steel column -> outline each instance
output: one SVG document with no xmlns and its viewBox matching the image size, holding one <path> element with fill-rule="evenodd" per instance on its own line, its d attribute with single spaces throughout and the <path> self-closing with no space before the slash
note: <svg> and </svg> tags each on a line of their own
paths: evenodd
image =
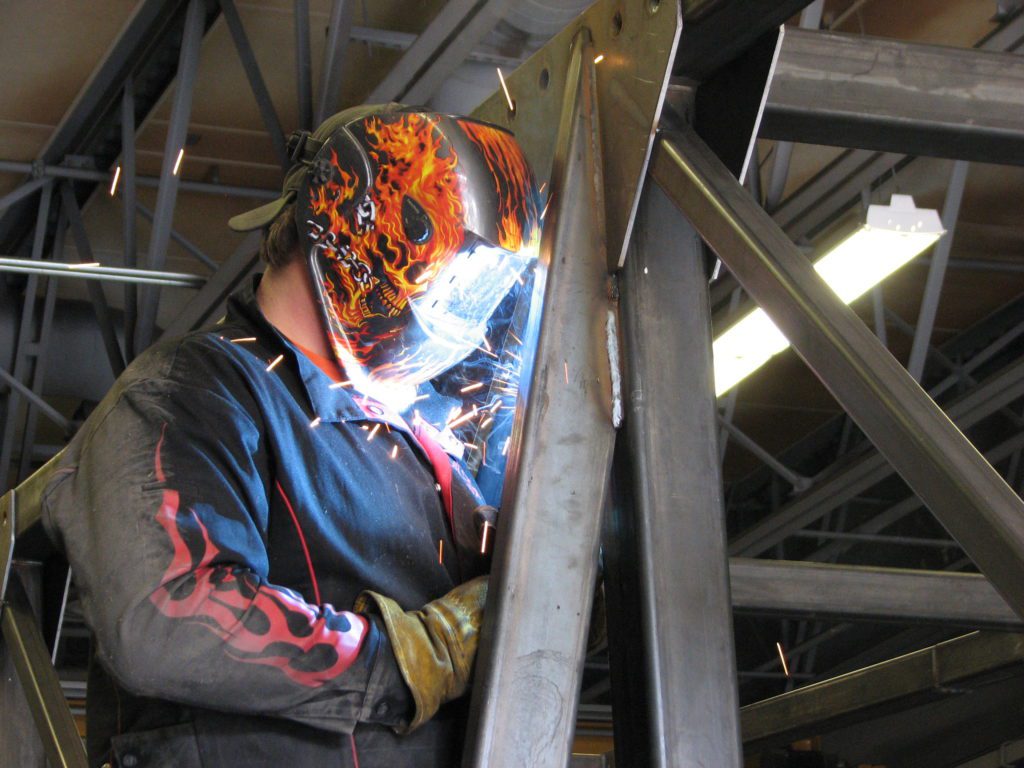
<svg viewBox="0 0 1024 768">
<path fill-rule="evenodd" d="M 122 231 L 125 268 L 134 268 L 137 263 L 136 214 L 136 181 L 135 118 L 134 77 L 129 74 L 125 81 L 122 99 L 121 122 L 122 154 L 121 161 Z M 135 325 L 137 321 L 139 292 L 135 285 L 127 284 L 124 291 L 124 346 L 126 359 L 130 361 L 134 357 L 135 341 Z"/>
<path fill-rule="evenodd" d="M 295 42 L 296 78 L 298 105 L 299 127 L 309 130 L 313 130 L 312 81 L 312 71 L 311 58 L 309 4 L 308 0 L 294 0 L 293 11 Z"/>
<path fill-rule="evenodd" d="M 125 367 L 125 363 L 102 287 L 94 281 L 87 281 L 87 287 L 93 308 L 103 340 L 108 360 L 115 377 L 121 374 Z M 92 251 L 77 202 L 69 184 L 65 183 L 61 185 L 63 211 L 67 216 L 70 229 L 74 238 L 80 261 L 86 263 L 93 262 Z"/>
<path fill-rule="evenodd" d="M 179 155 L 184 149 L 204 27 L 204 0 L 191 0 L 186 15 L 179 58 L 178 71 L 165 142 L 154 219 L 149 242 L 147 265 L 148 269 L 159 270 L 165 264 L 177 195 L 179 176 L 174 172 Z M 153 338 L 159 302 L 159 289 L 155 286 L 147 286 L 141 293 L 140 309 L 136 332 L 136 346 L 132 353 L 138 353 L 148 347 Z"/>
<path fill-rule="evenodd" d="M 219 0 L 220 6 L 251 88 L 255 97 L 260 114 L 282 168 L 287 169 L 289 165 L 286 143 L 280 122 L 261 73 L 252 48 L 238 12 L 233 0 Z"/>
<path fill-rule="evenodd" d="M 333 0 L 324 55 L 320 92 L 316 115 L 317 126 L 339 110 L 340 103 L 340 94 L 344 63 L 352 28 L 352 0 Z"/>
<path fill-rule="evenodd" d="M 1024 615 L 1024 503 L 890 354 L 850 308 L 842 304 L 805 257 L 690 130 L 684 127 L 670 139 L 661 139 L 653 166 L 654 176 L 751 295 L 762 306 L 845 409 L 1015 609 Z"/>
<path fill-rule="evenodd" d="M 588 29 L 580 29 L 574 40 L 563 99 L 551 180 L 551 204 L 541 239 L 539 273 L 545 276 L 543 315 L 525 409 L 520 412 L 503 510 L 476 670 L 465 764 L 493 768 L 528 765 L 537 768 L 564 766 L 568 759 L 583 665 L 584 648 L 596 571 L 600 523 L 609 478 L 613 444 L 611 385 L 606 329 L 611 308 L 605 248 L 603 182 L 592 46 Z"/>
<path fill-rule="evenodd" d="M 942 213 L 942 222 L 946 232 L 934 249 L 929 269 L 907 366 L 907 370 L 914 379 L 920 382 L 924 371 L 942 287 L 955 233 L 955 229 L 964 192 L 970 164 L 965 161 L 956 161 L 953 166 Z"/>
<path fill-rule="evenodd" d="M 657 186 L 649 184 L 643 195 L 633 251 L 627 258 L 622 279 L 622 308 L 627 381 L 626 428 L 633 464 L 633 493 L 639 544 L 638 558 L 648 679 L 649 739 L 653 766 L 739 766 L 742 761 L 739 743 L 738 704 L 719 462 L 706 276 L 701 239 Z"/>
</svg>

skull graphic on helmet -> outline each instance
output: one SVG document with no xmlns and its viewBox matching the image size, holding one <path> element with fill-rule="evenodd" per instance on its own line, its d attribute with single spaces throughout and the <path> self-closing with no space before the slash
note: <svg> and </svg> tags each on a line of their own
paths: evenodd
<svg viewBox="0 0 1024 768">
<path fill-rule="evenodd" d="M 520 148 L 509 132 L 483 122 L 400 108 L 363 117 L 334 131 L 318 151 L 298 192 L 298 220 L 333 350 L 348 372 L 365 380 L 416 385 L 450 368 L 480 344 L 488 318 L 536 253 L 540 221 L 536 183 Z"/>
</svg>

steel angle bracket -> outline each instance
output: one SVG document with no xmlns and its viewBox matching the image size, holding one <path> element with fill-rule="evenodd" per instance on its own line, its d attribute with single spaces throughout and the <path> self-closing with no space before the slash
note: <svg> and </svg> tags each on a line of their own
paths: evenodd
<svg viewBox="0 0 1024 768">
<path fill-rule="evenodd" d="M 604 189 L 608 261 L 613 270 L 623 264 L 661 110 L 682 26 L 678 0 L 599 0 L 514 71 L 505 77 L 513 107 L 500 89 L 475 110 L 472 116 L 510 129 L 521 144 L 540 182 L 550 180 L 557 132 L 569 68 L 573 40 L 581 29 L 590 30 L 596 67 L 597 98 L 604 165 Z"/>
</svg>

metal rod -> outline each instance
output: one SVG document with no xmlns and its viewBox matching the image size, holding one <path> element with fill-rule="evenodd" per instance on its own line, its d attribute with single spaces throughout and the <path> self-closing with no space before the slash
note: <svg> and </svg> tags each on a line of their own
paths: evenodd
<svg viewBox="0 0 1024 768">
<path fill-rule="evenodd" d="M 731 435 L 737 443 L 747 450 L 798 491 L 806 490 L 813 484 L 812 480 L 795 472 L 784 465 L 760 445 L 732 423 L 719 415 L 717 420 L 721 427 Z"/>
<path fill-rule="evenodd" d="M 324 54 L 320 91 L 316 116 L 317 126 L 339 110 L 340 96 L 345 59 L 352 28 L 352 0 L 333 0 Z"/>
<path fill-rule="evenodd" d="M 281 191 L 239 186 L 212 184 L 204 182 L 181 180 L 178 185 L 180 190 L 225 196 L 233 196 L 271 200 L 280 196 Z M 70 168 L 57 165 L 47 165 L 42 168 L 42 174 L 47 177 L 100 182 L 110 182 L 110 174 L 100 171 Z M 0 171 L 11 172 L 32 172 L 32 164 L 19 161 L 0 160 Z M 159 177 L 137 176 L 136 181 L 139 186 L 150 188 L 159 186 Z"/>
<path fill-rule="evenodd" d="M 953 166 L 942 213 L 942 222 L 946 232 L 935 247 L 932 256 L 907 366 L 907 370 L 914 379 L 920 382 L 924 371 L 943 284 L 970 165 L 967 161 L 956 161 Z"/>
<path fill-rule="evenodd" d="M 793 532 L 805 528 L 830 510 L 859 495 L 891 475 L 894 469 L 879 452 L 872 452 L 820 474 L 820 478 L 812 488 L 740 533 L 730 544 L 730 553 L 734 555 L 755 556 L 761 554 Z M 1024 361 L 1015 361 L 949 405 L 946 414 L 964 431 L 1024 395 Z M 995 343 L 1004 347 L 1009 333 Z M 986 352 L 978 354 L 975 359 L 986 356 Z"/>
<path fill-rule="evenodd" d="M 15 390 L 31 402 L 52 421 L 58 426 L 65 430 L 69 428 L 71 422 L 57 411 L 31 389 L 21 382 L 5 369 L 0 366 L 0 378 Z"/>
<path fill-rule="evenodd" d="M 109 362 L 114 376 L 119 376 L 125 368 L 125 363 L 117 338 L 113 322 L 102 286 L 90 280 L 87 287 Z M 92 250 L 76 199 L 69 182 L 63 182 L 61 186 L 62 204 L 75 242 L 79 257 L 82 262 L 89 263 L 93 261 Z"/>
<path fill-rule="evenodd" d="M 218 264 L 204 253 L 195 245 L 176 230 L 172 228 L 170 232 L 170 239 L 177 243 L 191 255 L 211 270 L 217 270 Z M 141 203 L 137 203 L 135 207 L 136 211 L 152 223 L 154 216 L 153 212 Z"/>
<path fill-rule="evenodd" d="M 948 539 L 940 539 L 924 537 L 893 536 L 834 531 L 821 531 L 805 530 L 794 532 L 792 536 L 806 539 L 877 543 L 884 544 L 941 548 L 959 548 L 959 544 L 955 541 Z"/>
<path fill-rule="evenodd" d="M 1024 616 L 1024 503 L 850 309 L 840 301 L 807 260 L 764 211 L 754 203 L 727 170 L 690 129 L 686 128 L 660 141 L 653 169 L 656 178 L 748 292 L 764 309 L 849 414 L 1015 609 Z"/>
<path fill-rule="evenodd" d="M 37 262 L 27 259 L 0 257 L 0 272 L 7 272 L 27 274 L 51 275 L 89 280 L 100 280 L 127 283 L 167 285 L 167 286 L 197 288 L 205 284 L 206 278 L 193 274 L 103 266 L 80 266 L 75 264 L 52 262 Z"/>
<path fill-rule="evenodd" d="M 182 37 L 175 88 L 164 146 L 158 192 L 148 250 L 147 267 L 152 270 L 159 270 L 164 266 L 177 197 L 180 165 L 185 147 L 189 119 L 198 66 L 199 54 L 204 28 L 205 7 L 204 0 L 189 0 Z M 158 285 L 145 285 L 140 295 L 140 305 L 133 353 L 137 354 L 148 347 L 154 336 L 160 296 Z"/>
<path fill-rule="evenodd" d="M 258 249 L 261 236 L 259 232 L 251 232 L 242 241 L 231 256 L 229 256 L 177 316 L 170 321 L 161 338 L 172 338 L 197 328 L 209 319 L 227 297 L 241 282 L 258 261 Z"/>
<path fill-rule="evenodd" d="M 309 0 L 294 0 L 294 17 L 296 74 L 298 105 L 298 112 L 300 127 L 310 130 L 314 129 L 313 120 L 310 33 Z"/>
<path fill-rule="evenodd" d="M 223 14 L 254 96 L 263 122 L 282 168 L 287 169 L 290 164 L 286 147 L 286 143 L 280 121 L 262 75 L 250 42 L 246 33 L 234 0 L 219 0 Z"/>
<path fill-rule="evenodd" d="M 137 261 L 137 248 L 135 212 L 136 206 L 136 186 L 135 115 L 134 82 L 133 76 L 129 75 L 125 81 L 122 99 L 121 124 L 122 151 L 121 158 L 122 232 L 125 268 L 135 268 Z M 138 291 L 136 285 L 126 284 L 124 292 L 124 344 L 126 357 L 129 361 L 134 357 L 135 339 L 135 325 L 137 321 L 138 305 Z"/>
<path fill-rule="evenodd" d="M 889 527 L 922 507 L 922 502 L 915 496 L 911 496 L 890 506 L 883 511 L 862 523 L 851 531 L 849 535 L 873 535 Z M 1024 446 L 1024 433 L 1012 437 L 986 452 L 984 457 L 994 465 L 1013 455 Z M 841 541 L 837 541 L 819 549 L 804 559 L 821 562 L 835 559 L 852 546 Z"/>
<path fill-rule="evenodd" d="M 732 636 L 732 625 L 711 353 L 711 336 L 703 248 L 698 234 L 678 213 L 660 188 L 649 184 L 643 193 L 632 253 L 628 254 L 622 278 L 622 309 L 628 397 L 625 423 L 632 462 L 633 495 L 639 543 L 636 561 L 639 568 L 648 694 L 650 765 L 660 767 L 690 765 L 740 766 L 741 762 L 735 659 L 732 644 L 720 640 Z"/>
<path fill-rule="evenodd" d="M 504 502 L 478 656 L 464 764 L 493 768 L 529 765 L 535 768 L 562 768 L 568 756 L 583 667 L 584 646 L 597 567 L 600 524 L 610 473 L 614 433 L 612 425 L 609 352 L 604 342 L 609 311 L 601 154 L 592 48 L 586 27 L 574 38 L 560 115 L 551 181 L 552 202 L 541 237 L 539 274 L 545 275 L 543 314 L 525 409 L 520 410 L 516 432 L 522 439 L 510 454 L 512 468 Z"/>
</svg>

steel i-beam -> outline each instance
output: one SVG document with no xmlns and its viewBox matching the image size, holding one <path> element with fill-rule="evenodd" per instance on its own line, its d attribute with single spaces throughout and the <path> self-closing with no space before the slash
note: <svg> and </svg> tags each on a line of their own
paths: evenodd
<svg viewBox="0 0 1024 768">
<path fill-rule="evenodd" d="M 466 764 L 491 767 L 528 765 L 538 768 L 564 766 L 569 756 L 597 563 L 600 522 L 609 477 L 614 435 L 608 350 L 603 342 L 611 306 L 604 236 L 602 167 L 592 48 L 589 31 L 581 28 L 574 39 L 551 178 L 551 200 L 541 241 L 539 274 L 544 275 L 543 315 L 526 407 L 517 426 L 521 439 L 511 455 L 512 479 L 505 498 L 477 666 Z"/>
<path fill-rule="evenodd" d="M 638 549 L 635 567 L 639 568 L 647 678 L 648 737 L 651 766 L 740 766 L 741 759 L 735 665 L 717 432 L 707 288 L 702 244 L 695 230 L 677 214 L 671 202 L 657 185 L 649 185 L 643 194 L 634 240 L 622 276 L 623 343 L 626 366 L 626 430 L 632 467 L 632 493 Z"/>
<path fill-rule="evenodd" d="M 691 129 L 685 128 L 660 140 L 652 168 L 654 177 L 750 294 L 769 315 L 833 395 L 1017 612 L 1024 617 L 1024 503 L 859 319 L 819 277 L 808 260 L 728 172 Z"/>
<path fill-rule="evenodd" d="M 175 90 L 164 147 L 160 179 L 149 246 L 147 268 L 160 271 L 166 262 L 166 251 L 169 243 L 179 183 L 180 162 L 183 155 L 204 27 L 205 6 L 203 0 L 191 0 L 186 14 Z M 160 295 L 157 286 L 145 286 L 141 294 L 140 309 L 136 332 L 136 352 L 144 350 L 152 341 L 157 317 Z"/>
</svg>

